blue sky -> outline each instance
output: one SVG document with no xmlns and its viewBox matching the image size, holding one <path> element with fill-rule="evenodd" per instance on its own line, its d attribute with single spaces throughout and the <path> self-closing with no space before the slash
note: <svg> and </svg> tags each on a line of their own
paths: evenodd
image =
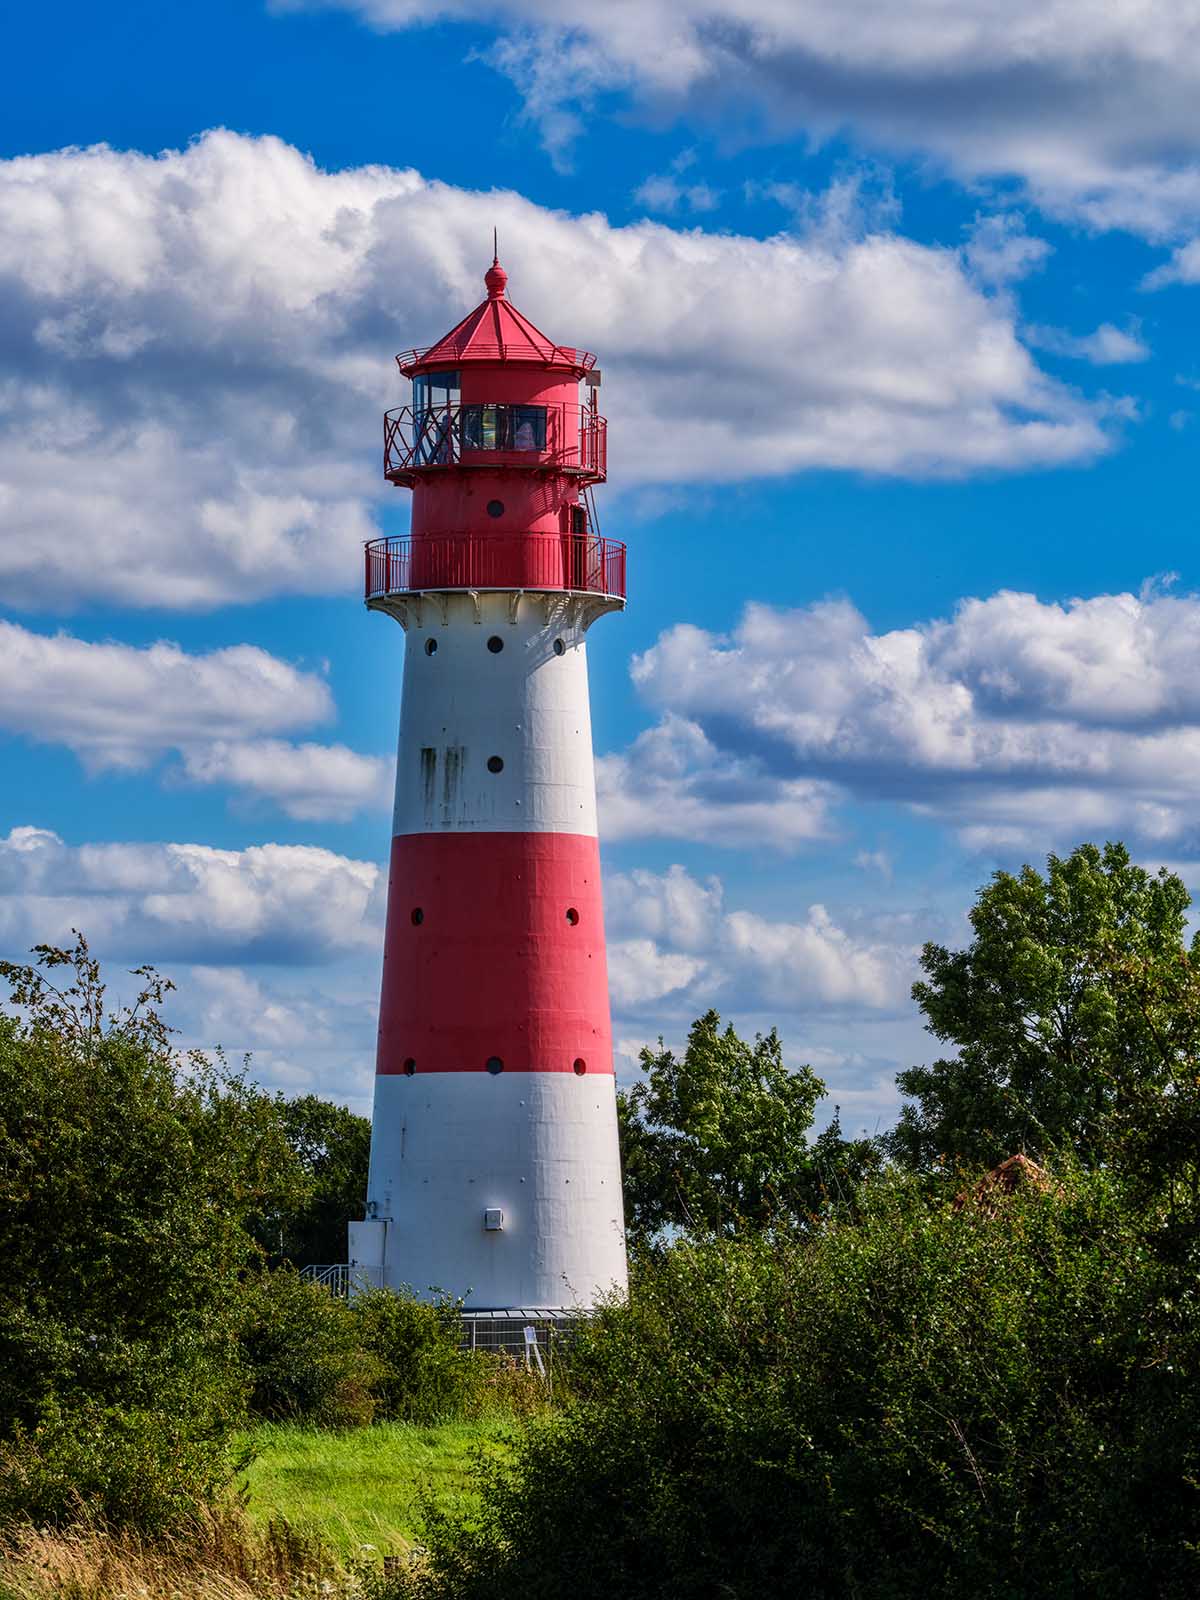
<svg viewBox="0 0 1200 1600">
<path fill-rule="evenodd" d="M 515 303 L 556 338 L 599 352 L 612 442 L 600 524 L 630 547 L 630 608 L 590 636 L 615 1016 L 625 1074 L 639 1045 L 715 1005 L 748 1029 L 778 1024 L 792 1060 L 811 1059 L 856 1127 L 894 1116 L 893 1073 L 930 1052 L 907 995 L 923 939 L 961 939 L 972 893 L 993 869 L 1108 836 L 1199 884 L 1200 703 L 1193 463 L 1200 419 L 1200 57 L 1194 8 L 1157 2 L 1113 16 L 1081 0 L 782 6 L 775 0 L 615 0 L 602 14 L 573 0 L 265 4 L 216 0 L 200 13 L 148 4 L 19 11 L 7 24 L 0 143 L 0 942 L 8 956 L 81 925 L 114 966 L 155 961 L 180 982 L 175 1015 L 185 1042 L 250 1052 L 265 1083 L 368 1103 L 402 633 L 359 601 L 360 540 L 406 527 L 407 497 L 378 478 L 379 413 L 403 398 L 391 355 L 439 335 L 478 299 L 496 225 Z"/>
</svg>

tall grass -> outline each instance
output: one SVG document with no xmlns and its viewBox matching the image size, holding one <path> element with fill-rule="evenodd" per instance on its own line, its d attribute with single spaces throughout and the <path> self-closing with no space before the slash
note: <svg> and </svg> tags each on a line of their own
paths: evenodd
<svg viewBox="0 0 1200 1600">
<path fill-rule="evenodd" d="M 319 1539 L 276 1520 L 256 1527 L 238 1510 L 228 1509 L 220 1513 L 198 1516 L 194 1524 L 170 1536 L 147 1540 L 129 1532 L 115 1533 L 82 1525 L 69 1530 L 44 1530 L 26 1526 L 9 1530 L 0 1547 L 0 1596 L 5 1600 L 182 1600 L 279 1600 L 349 1591 L 359 1587 L 357 1575 L 347 1569 Z"/>
</svg>

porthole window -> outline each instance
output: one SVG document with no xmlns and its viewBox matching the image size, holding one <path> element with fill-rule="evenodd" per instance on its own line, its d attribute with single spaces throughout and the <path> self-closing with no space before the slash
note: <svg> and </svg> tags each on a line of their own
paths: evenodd
<svg viewBox="0 0 1200 1600">
<path fill-rule="evenodd" d="M 403 1071 L 405 1075 L 410 1076 L 414 1075 L 416 1070 L 416 1064 L 414 1058 L 407 1058 L 403 1064 Z"/>
<path fill-rule="evenodd" d="M 504 647 L 504 640 L 498 636 L 494 635 L 487 640 L 487 648 L 492 653 L 500 653 Z"/>
<path fill-rule="evenodd" d="M 434 638 L 430 637 L 425 642 L 424 649 L 427 656 L 432 656 L 437 652 L 438 646 L 438 641 Z"/>
<path fill-rule="evenodd" d="M 580 1076 L 584 1075 L 587 1069 L 586 1062 L 583 1058 L 576 1058 L 573 1064 L 573 1070 L 576 1075 Z"/>
<path fill-rule="evenodd" d="M 411 921 L 414 926 L 418 926 L 422 924 L 424 920 L 424 912 L 422 907 L 414 907 L 411 912 Z"/>
<path fill-rule="evenodd" d="M 569 925 L 573 927 L 578 925 L 580 918 L 580 914 L 576 908 L 572 907 L 567 909 L 566 914 L 566 919 Z"/>
<path fill-rule="evenodd" d="M 487 759 L 487 767 L 489 771 L 494 774 L 500 773 L 503 769 L 504 765 L 503 759 L 499 756 L 493 755 Z"/>
<path fill-rule="evenodd" d="M 553 648 L 556 655 L 561 657 L 565 652 L 566 646 L 563 639 L 560 637 L 554 640 Z"/>
<path fill-rule="evenodd" d="M 488 1057 L 486 1064 L 486 1071 L 492 1075 L 497 1075 L 503 1071 L 504 1067 L 503 1060 L 497 1056 Z"/>
<path fill-rule="evenodd" d="M 499 500 L 493 499 L 487 503 L 486 509 L 489 516 L 493 518 L 499 518 L 504 514 L 505 508 L 504 503 Z"/>
</svg>

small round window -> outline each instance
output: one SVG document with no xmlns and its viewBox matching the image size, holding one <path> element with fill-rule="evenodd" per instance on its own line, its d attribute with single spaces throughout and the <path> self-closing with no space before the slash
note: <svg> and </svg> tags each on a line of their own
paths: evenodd
<svg viewBox="0 0 1200 1600">
<path fill-rule="evenodd" d="M 504 514 L 505 508 L 504 503 L 496 498 L 487 503 L 486 509 L 489 516 L 495 519 L 500 517 Z"/>
<path fill-rule="evenodd" d="M 503 1060 L 497 1056 L 489 1057 L 485 1065 L 488 1073 L 492 1075 L 497 1075 L 503 1071 L 504 1066 Z"/>
<path fill-rule="evenodd" d="M 493 635 L 487 639 L 487 647 L 490 652 L 496 654 L 501 652 L 504 647 L 504 641 L 499 636 Z"/>
<path fill-rule="evenodd" d="M 424 920 L 424 912 L 422 907 L 414 907 L 411 912 L 411 921 L 414 926 L 418 926 L 422 924 Z"/>
<path fill-rule="evenodd" d="M 414 1075 L 416 1070 L 416 1064 L 414 1058 L 407 1058 L 403 1064 L 403 1071 L 405 1075 L 410 1076 Z"/>
<path fill-rule="evenodd" d="M 487 767 L 489 771 L 494 774 L 500 773 L 504 767 L 504 760 L 495 754 L 487 759 Z"/>
<path fill-rule="evenodd" d="M 561 637 L 554 640 L 553 648 L 556 655 L 561 657 L 565 652 L 566 646 L 564 641 Z"/>
<path fill-rule="evenodd" d="M 438 646 L 438 641 L 431 637 L 425 641 L 424 649 L 426 656 L 432 656 L 437 652 Z"/>
<path fill-rule="evenodd" d="M 580 1076 L 584 1075 L 587 1069 L 585 1058 L 576 1058 L 573 1064 L 573 1070 L 576 1075 Z"/>
<path fill-rule="evenodd" d="M 578 925 L 580 918 L 580 914 L 576 908 L 572 907 L 567 909 L 566 914 L 566 919 L 569 925 L 573 927 Z"/>
</svg>

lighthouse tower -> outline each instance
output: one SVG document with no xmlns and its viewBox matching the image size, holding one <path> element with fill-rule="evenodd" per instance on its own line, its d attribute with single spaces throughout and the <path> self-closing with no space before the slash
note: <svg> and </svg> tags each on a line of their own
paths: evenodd
<svg viewBox="0 0 1200 1600">
<path fill-rule="evenodd" d="M 606 478 L 606 425 L 596 406 L 599 374 L 592 354 L 552 343 L 506 299 L 507 274 L 494 259 L 484 301 L 435 345 L 396 358 L 413 387 L 411 403 L 385 418 L 385 476 L 413 494 L 410 536 L 374 540 L 366 550 L 366 604 L 399 620 L 406 638 L 366 1221 L 351 1224 L 350 1257 L 355 1274 L 381 1286 L 462 1297 L 470 1313 L 568 1313 L 625 1284 L 626 1270 L 586 660 L 586 632 L 600 615 L 624 607 L 625 547 L 598 537 L 589 489 Z"/>
</svg>

